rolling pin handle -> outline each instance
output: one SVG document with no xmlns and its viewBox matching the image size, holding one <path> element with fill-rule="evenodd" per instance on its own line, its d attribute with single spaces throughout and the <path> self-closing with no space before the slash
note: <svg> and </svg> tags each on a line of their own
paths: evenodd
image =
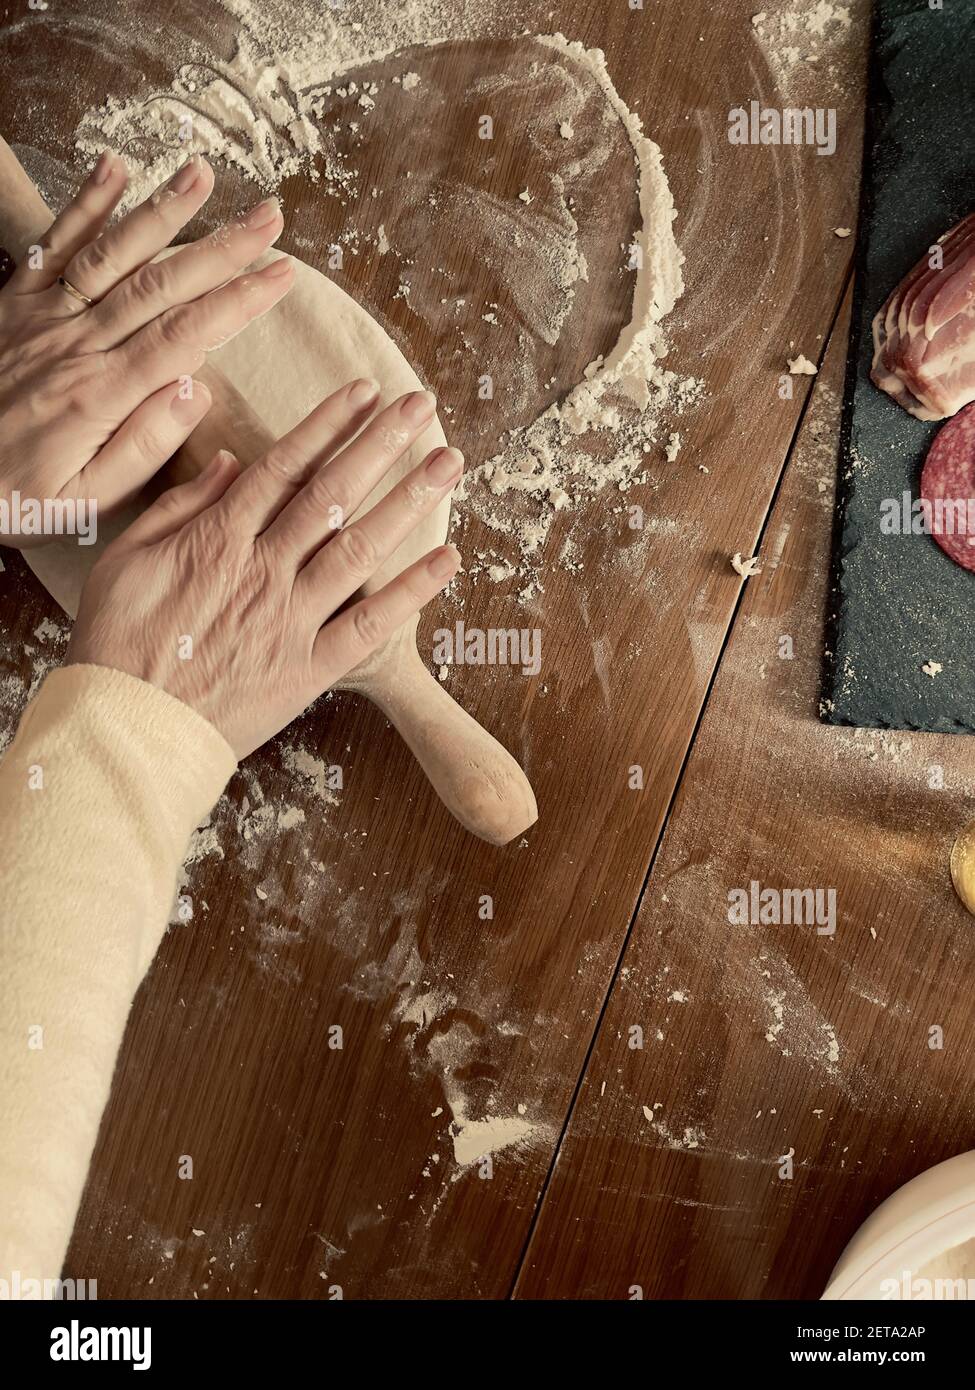
<svg viewBox="0 0 975 1390">
<path fill-rule="evenodd" d="M 506 845 L 535 822 L 538 814 L 535 796 L 522 768 L 506 749 L 453 700 L 425 666 L 411 642 L 387 687 L 370 684 L 370 695 L 404 739 L 447 808 L 470 832 L 495 845 Z"/>
</svg>

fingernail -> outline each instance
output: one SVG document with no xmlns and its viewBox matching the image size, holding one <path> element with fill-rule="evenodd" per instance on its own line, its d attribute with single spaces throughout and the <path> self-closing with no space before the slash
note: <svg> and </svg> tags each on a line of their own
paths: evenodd
<svg viewBox="0 0 975 1390">
<path fill-rule="evenodd" d="M 256 205 L 247 215 L 245 219 L 245 225 L 251 229 L 257 229 L 269 225 L 280 216 L 280 206 L 276 197 L 272 197 Z"/>
<path fill-rule="evenodd" d="M 432 457 L 427 464 L 426 471 L 428 477 L 436 486 L 444 486 L 460 476 L 463 465 L 463 456 L 459 451 L 448 447 Z"/>
<path fill-rule="evenodd" d="M 349 403 L 358 408 L 363 407 L 378 396 L 380 388 L 377 382 L 371 379 L 361 379 L 352 384 L 348 389 L 348 397 Z"/>
<path fill-rule="evenodd" d="M 426 391 L 414 392 L 406 398 L 401 409 L 403 416 L 412 423 L 420 423 L 432 415 L 436 405 L 436 397 L 431 393 Z"/>
<path fill-rule="evenodd" d="M 274 280 L 272 279 L 281 278 L 292 270 L 292 263 L 291 258 L 285 255 L 280 257 L 261 272 L 264 278 Z"/>
<path fill-rule="evenodd" d="M 92 172 L 92 179 L 95 185 L 105 185 L 112 171 L 114 160 L 113 153 L 106 149 L 100 154 Z"/>
<path fill-rule="evenodd" d="M 214 475 L 232 463 L 236 464 L 236 457 L 231 451 L 221 449 L 217 452 L 203 471 L 200 476 L 207 477 Z"/>
<path fill-rule="evenodd" d="M 438 579 L 448 578 L 458 567 L 460 560 L 459 552 L 452 546 L 447 546 L 434 554 L 428 565 L 428 569 L 432 576 Z"/>
<path fill-rule="evenodd" d="M 211 402 L 210 391 L 200 383 L 193 381 L 187 386 L 180 385 L 171 402 L 170 409 L 173 416 L 179 423 L 189 423 L 196 420 L 208 409 Z"/>
<path fill-rule="evenodd" d="M 181 195 L 189 191 L 197 181 L 201 168 L 200 161 L 196 155 L 191 155 L 171 179 L 169 185 L 172 191 Z"/>
</svg>

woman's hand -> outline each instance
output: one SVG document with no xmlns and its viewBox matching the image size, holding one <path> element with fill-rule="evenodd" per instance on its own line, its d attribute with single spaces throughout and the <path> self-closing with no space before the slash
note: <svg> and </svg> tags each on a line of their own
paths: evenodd
<svg viewBox="0 0 975 1390">
<path fill-rule="evenodd" d="M 86 582 L 66 661 L 114 667 L 160 687 L 195 709 L 220 731 L 240 759 L 278 732 L 450 582 L 461 561 L 452 545 L 435 549 L 373 595 L 343 606 L 456 484 L 464 466 L 458 450 L 438 448 L 354 524 L 343 524 L 432 420 L 435 402 L 428 393 L 416 392 L 400 398 L 364 427 L 379 395 L 375 383 L 357 380 L 328 398 L 257 463 L 242 473 L 232 455 L 220 452 L 199 478 L 166 492 L 105 551 Z"/>
<path fill-rule="evenodd" d="M 159 263 L 153 260 L 209 198 L 214 176 L 206 163 L 194 155 L 163 187 L 108 230 L 106 225 L 127 184 L 123 162 L 106 150 L 77 195 L 0 291 L 0 498 L 10 501 L 13 493 L 38 501 L 94 499 L 104 515 L 131 498 L 190 434 L 210 406 L 208 390 L 192 380 L 209 350 L 228 340 L 283 297 L 294 279 L 292 263 L 284 257 L 257 273 L 237 274 L 273 243 L 282 230 L 281 210 L 274 198 L 261 203 L 248 214 Z M 44 542 L 47 536 L 7 535 L 4 543 L 25 546 Z"/>
</svg>

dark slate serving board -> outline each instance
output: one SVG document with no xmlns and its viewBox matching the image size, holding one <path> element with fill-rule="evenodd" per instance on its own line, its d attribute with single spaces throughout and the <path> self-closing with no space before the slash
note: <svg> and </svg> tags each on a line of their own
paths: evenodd
<svg viewBox="0 0 975 1390">
<path fill-rule="evenodd" d="M 840 450 L 831 614 L 828 627 L 823 718 L 832 723 L 950 732 L 975 732 L 975 575 L 960 568 L 927 535 L 883 536 L 880 529 L 881 501 L 907 492 L 916 498 L 923 457 L 939 425 L 916 421 L 870 383 L 871 319 L 893 287 L 936 239 L 975 207 L 975 0 L 944 0 L 943 10 L 930 9 L 926 0 L 878 0 L 875 7 L 853 323 Z M 920 669 L 928 661 L 941 662 L 944 670 L 933 679 Z"/>
</svg>

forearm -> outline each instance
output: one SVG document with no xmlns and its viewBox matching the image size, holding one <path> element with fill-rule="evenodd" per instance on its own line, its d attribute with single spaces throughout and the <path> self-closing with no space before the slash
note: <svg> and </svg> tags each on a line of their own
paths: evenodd
<svg viewBox="0 0 975 1390">
<path fill-rule="evenodd" d="M 234 755 L 219 734 L 193 711 L 156 688 L 105 667 L 69 666 L 50 675 L 26 713 L 0 768 L 0 1278 L 58 1278 L 132 999 L 154 955 L 172 909 L 177 872 L 193 829 L 211 808 L 235 767 Z"/>
</svg>

